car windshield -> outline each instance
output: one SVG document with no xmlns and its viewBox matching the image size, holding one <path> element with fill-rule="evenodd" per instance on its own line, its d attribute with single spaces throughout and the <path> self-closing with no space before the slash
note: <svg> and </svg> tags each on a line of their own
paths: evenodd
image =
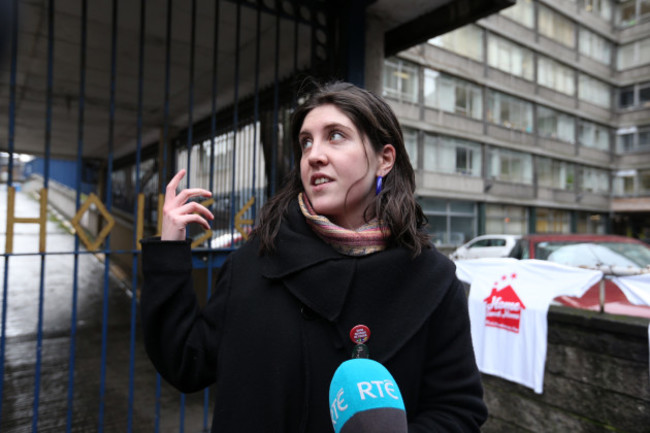
<svg viewBox="0 0 650 433">
<path fill-rule="evenodd" d="M 566 265 L 592 267 L 600 266 L 643 267 L 650 266 L 650 247 L 640 244 L 620 242 L 596 242 L 580 243 L 558 242 L 549 241 L 539 243 L 535 248 L 535 257 L 542 260 L 546 260 Z"/>
</svg>

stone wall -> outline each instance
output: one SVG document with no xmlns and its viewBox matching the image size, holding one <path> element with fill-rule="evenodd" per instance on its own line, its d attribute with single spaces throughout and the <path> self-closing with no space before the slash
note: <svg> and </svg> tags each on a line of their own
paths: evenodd
<svg viewBox="0 0 650 433">
<path fill-rule="evenodd" d="M 486 402 L 491 413 L 482 431 L 486 433 L 507 432 L 650 432 L 650 399 L 648 319 L 603 315 L 594 312 L 553 306 L 549 312 L 548 345 L 543 394 L 537 394 L 531 389 L 493 376 L 483 375 Z"/>
</svg>

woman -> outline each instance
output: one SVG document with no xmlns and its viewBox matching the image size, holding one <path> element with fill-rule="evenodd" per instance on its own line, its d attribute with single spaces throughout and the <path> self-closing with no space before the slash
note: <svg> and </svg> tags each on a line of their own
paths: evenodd
<svg viewBox="0 0 650 433">
<path fill-rule="evenodd" d="M 425 218 L 414 197 L 414 173 L 405 150 L 401 130 L 392 110 L 380 97 L 347 83 L 333 83 L 318 90 L 294 112 L 291 132 L 295 155 L 300 159 L 287 184 L 263 209 L 252 239 L 230 256 L 222 268 L 214 294 L 205 308 L 199 310 L 192 287 L 190 245 L 185 239 L 185 225 L 194 222 L 208 229 L 212 213 L 188 198 L 211 195 L 208 190 L 190 189 L 175 193 L 184 171 L 179 172 L 169 183 L 164 203 L 162 238 L 143 241 L 144 287 L 141 300 L 146 345 L 150 358 L 165 379 L 186 393 L 217 383 L 212 430 L 216 432 L 332 433 L 327 392 L 333 373 L 342 362 L 350 358 L 357 342 L 350 339 L 351 330 L 361 323 L 369 328 L 369 357 L 385 365 L 397 382 L 405 402 L 410 432 L 477 432 L 486 417 L 481 384 L 472 349 L 466 299 L 451 262 L 431 247 L 424 227 Z"/>
</svg>

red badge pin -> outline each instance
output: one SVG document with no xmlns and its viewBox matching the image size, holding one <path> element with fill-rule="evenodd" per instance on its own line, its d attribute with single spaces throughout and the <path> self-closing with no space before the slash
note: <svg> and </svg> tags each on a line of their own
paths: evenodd
<svg viewBox="0 0 650 433">
<path fill-rule="evenodd" d="M 370 335 L 370 331 L 368 327 L 364 325 L 360 324 L 353 327 L 350 332 L 350 337 L 352 341 L 356 344 L 362 344 L 368 341 Z"/>
</svg>

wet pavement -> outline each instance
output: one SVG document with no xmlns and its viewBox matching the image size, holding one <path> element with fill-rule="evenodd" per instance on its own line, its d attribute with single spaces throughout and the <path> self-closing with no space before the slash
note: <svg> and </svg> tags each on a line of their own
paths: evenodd
<svg viewBox="0 0 650 433">
<path fill-rule="evenodd" d="M 3 257 L 0 267 L 0 301 L 6 314 L 3 328 L 4 352 L 1 396 L 0 431 L 4 433 L 37 431 L 42 432 L 124 432 L 128 431 L 201 432 L 210 424 L 212 403 L 204 404 L 205 393 L 183 396 L 163 381 L 157 394 L 157 376 L 144 350 L 137 307 L 133 326 L 130 283 L 111 275 L 105 286 L 105 265 L 103 258 L 90 254 L 78 254 L 76 311 L 74 315 L 75 237 L 51 214 L 47 223 L 47 255 L 37 254 L 39 225 L 33 224 L 15 224 L 13 255 Z M 29 189 L 24 188 L 16 194 L 16 217 L 38 217 L 39 203 Z M 0 184 L 0 252 L 5 253 L 7 206 L 7 186 Z M 7 268 L 7 283 L 5 296 L 4 281 Z M 102 317 L 107 310 L 106 326 Z"/>
</svg>

